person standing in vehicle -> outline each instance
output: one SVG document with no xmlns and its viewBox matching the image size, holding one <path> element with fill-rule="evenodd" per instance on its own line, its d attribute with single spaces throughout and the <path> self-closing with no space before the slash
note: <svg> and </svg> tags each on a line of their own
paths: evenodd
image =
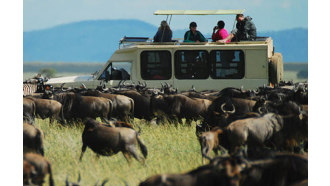
<svg viewBox="0 0 330 186">
<path fill-rule="evenodd" d="M 197 24 L 195 22 L 191 22 L 189 28 L 191 29 L 185 33 L 184 38 L 184 42 L 207 42 L 206 38 L 197 30 Z"/>
<path fill-rule="evenodd" d="M 229 34 L 228 33 L 226 29 L 224 28 L 225 24 L 221 19 L 219 22 L 218 20 L 217 26 L 216 26 L 213 28 L 212 41 L 215 42 L 219 40 L 225 39 Z M 230 39 L 229 39 L 225 42 L 230 42 Z"/>
<path fill-rule="evenodd" d="M 156 34 L 154 37 L 154 42 L 171 42 L 172 40 L 172 32 L 169 26 L 165 20 L 163 20 L 160 25 Z"/>
<path fill-rule="evenodd" d="M 252 22 L 252 18 L 248 16 L 246 17 L 245 18 L 243 14 L 237 14 L 236 17 L 237 22 L 236 27 L 226 38 L 222 40 L 218 40 L 217 42 L 225 43 L 226 42 L 229 40 L 234 41 L 254 41 L 256 38 L 256 27 L 254 23 Z"/>
</svg>

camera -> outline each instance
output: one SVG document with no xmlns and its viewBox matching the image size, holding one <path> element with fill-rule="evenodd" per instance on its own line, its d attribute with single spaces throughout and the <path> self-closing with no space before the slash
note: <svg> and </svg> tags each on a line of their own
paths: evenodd
<svg viewBox="0 0 330 186">
<path fill-rule="evenodd" d="M 218 29 L 218 26 L 216 26 L 215 25 L 214 30 Z"/>
</svg>

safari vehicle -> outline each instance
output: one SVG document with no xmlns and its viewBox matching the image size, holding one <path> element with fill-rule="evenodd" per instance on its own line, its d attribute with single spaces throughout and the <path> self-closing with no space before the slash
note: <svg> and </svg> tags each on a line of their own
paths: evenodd
<svg viewBox="0 0 330 186">
<path fill-rule="evenodd" d="M 95 88 L 101 85 L 105 87 L 114 87 L 123 82 L 145 82 L 148 87 L 153 87 L 160 88 L 162 83 L 166 82 L 181 91 L 189 90 L 193 85 L 197 91 L 214 89 L 220 90 L 226 87 L 233 87 L 250 89 L 259 87 L 265 85 L 274 85 L 279 83 L 283 76 L 283 62 L 281 53 L 274 53 L 273 40 L 269 37 L 259 37 L 254 41 L 247 41 L 223 43 L 210 42 L 194 43 L 186 43 L 181 39 L 177 39 L 172 42 L 153 43 L 151 39 L 143 37 L 125 37 L 120 40 L 119 47 L 113 54 L 101 70 L 93 75 L 87 76 L 78 76 L 49 79 L 47 83 L 57 87 L 65 83 L 65 86 L 78 87 L 83 83 L 87 88 Z M 174 15 L 225 15 L 230 14 L 234 15 L 243 13 L 245 10 L 213 10 L 209 11 L 201 10 L 159 10 L 154 13 L 156 15 L 167 15 L 167 17 Z"/>
</svg>

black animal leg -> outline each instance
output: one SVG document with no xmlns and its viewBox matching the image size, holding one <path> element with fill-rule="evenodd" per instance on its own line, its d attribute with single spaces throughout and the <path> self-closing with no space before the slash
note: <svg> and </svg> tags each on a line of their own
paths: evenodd
<svg viewBox="0 0 330 186">
<path fill-rule="evenodd" d="M 83 144 L 81 154 L 79 159 L 81 162 L 84 152 L 86 151 L 87 145 Z"/>
</svg>

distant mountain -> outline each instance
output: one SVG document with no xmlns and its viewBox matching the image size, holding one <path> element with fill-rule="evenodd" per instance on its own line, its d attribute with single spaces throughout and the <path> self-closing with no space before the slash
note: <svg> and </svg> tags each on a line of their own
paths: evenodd
<svg viewBox="0 0 330 186">
<path fill-rule="evenodd" d="M 256 33 L 260 36 L 271 36 L 274 42 L 275 52 L 279 52 L 282 53 L 284 62 L 307 62 L 308 60 L 308 30 L 306 29 L 301 28 L 298 28 L 294 29 L 279 31 L 274 31 L 270 32 Z"/>
<path fill-rule="evenodd" d="M 55 62 L 59 61 L 64 62 L 106 62 L 112 54 L 118 47 L 119 41 L 122 37 L 127 36 L 153 37 L 158 27 L 145 22 L 137 20 L 96 20 L 94 21 L 85 21 L 62 25 L 47 29 L 27 32 L 23 32 L 23 58 L 24 62 Z M 274 39 L 275 51 L 283 54 L 285 62 L 307 62 L 308 56 L 308 29 L 292 29 L 290 30 L 276 31 L 272 32 L 256 33 L 260 36 L 269 36 Z M 185 30 L 174 30 L 173 38 L 182 38 L 184 34 Z M 206 37 L 210 37 L 211 34 L 205 34 Z"/>
</svg>

